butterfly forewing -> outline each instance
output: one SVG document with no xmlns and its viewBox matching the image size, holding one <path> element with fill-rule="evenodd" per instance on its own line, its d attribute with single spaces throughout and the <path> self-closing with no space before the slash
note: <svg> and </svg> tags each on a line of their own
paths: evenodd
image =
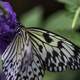
<svg viewBox="0 0 80 80">
<path fill-rule="evenodd" d="M 50 71 L 63 71 L 67 69 L 79 69 L 80 67 L 80 48 L 78 47 L 68 40 L 54 33 L 50 32 L 49 31 L 35 28 L 29 28 L 28 31 L 28 33 L 31 39 L 32 45 L 38 53 L 39 56 L 41 57 L 45 64 L 45 68 Z"/>
<path fill-rule="evenodd" d="M 18 32 L 16 34 L 14 39 L 10 44 L 5 51 L 2 56 L 3 64 L 3 70 L 5 73 L 7 80 L 42 80 L 42 78 L 44 75 L 45 70 L 47 69 L 49 71 L 63 71 L 67 69 L 79 69 L 80 67 L 80 48 L 75 45 L 71 42 L 64 38 L 54 33 L 50 32 L 46 30 L 39 29 L 33 28 L 20 28 Z"/>
</svg>

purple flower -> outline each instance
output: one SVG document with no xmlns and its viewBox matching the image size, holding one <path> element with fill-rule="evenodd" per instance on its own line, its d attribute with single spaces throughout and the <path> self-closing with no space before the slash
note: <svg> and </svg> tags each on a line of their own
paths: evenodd
<svg viewBox="0 0 80 80">
<path fill-rule="evenodd" d="M 5 50 L 8 45 L 9 45 L 13 38 L 14 38 L 17 27 L 16 25 L 17 25 L 16 15 L 9 3 L 7 2 L 0 1 L 0 54 L 2 54 Z"/>
<path fill-rule="evenodd" d="M 2 55 L 5 50 L 10 43 L 13 39 L 16 33 L 17 27 L 18 29 L 17 24 L 16 15 L 12 8 L 8 2 L 4 2 L 1 0 L 0 1 L 0 55 Z M 0 74 L 0 80 L 6 80 L 6 78 L 4 72 L 1 71 Z"/>
</svg>

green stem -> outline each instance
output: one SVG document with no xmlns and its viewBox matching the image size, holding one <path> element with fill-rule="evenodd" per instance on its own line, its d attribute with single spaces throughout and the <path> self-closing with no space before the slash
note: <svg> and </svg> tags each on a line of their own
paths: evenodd
<svg viewBox="0 0 80 80">
<path fill-rule="evenodd" d="M 73 30 L 76 25 L 76 23 L 79 17 L 80 11 L 80 6 L 76 11 L 74 18 L 72 22 L 72 26 Z"/>
</svg>

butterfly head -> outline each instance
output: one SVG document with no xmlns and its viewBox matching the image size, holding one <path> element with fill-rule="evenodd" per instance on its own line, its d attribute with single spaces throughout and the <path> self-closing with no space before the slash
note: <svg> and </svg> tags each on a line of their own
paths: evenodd
<svg viewBox="0 0 80 80">
<path fill-rule="evenodd" d="M 17 25 L 16 27 L 17 20 L 16 19 L 16 15 L 12 8 L 8 2 L 4 2 L 0 1 L 0 35 L 3 33 L 10 32 L 12 32 L 16 29 Z"/>
</svg>

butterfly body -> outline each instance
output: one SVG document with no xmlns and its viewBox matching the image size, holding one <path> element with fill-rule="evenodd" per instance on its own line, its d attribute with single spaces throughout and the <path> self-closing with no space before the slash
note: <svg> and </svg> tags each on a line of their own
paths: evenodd
<svg viewBox="0 0 80 80">
<path fill-rule="evenodd" d="M 2 56 L 3 64 L 3 71 L 5 72 L 6 78 L 8 80 L 42 80 L 43 75 L 44 77 L 45 70 L 56 72 L 64 71 L 68 69 L 73 69 L 71 70 L 80 69 L 80 48 L 78 47 L 74 44 L 68 40 L 56 34 L 46 30 L 34 28 L 27 28 L 21 27 L 17 32 L 14 38 L 14 39 L 6 49 Z"/>
</svg>

